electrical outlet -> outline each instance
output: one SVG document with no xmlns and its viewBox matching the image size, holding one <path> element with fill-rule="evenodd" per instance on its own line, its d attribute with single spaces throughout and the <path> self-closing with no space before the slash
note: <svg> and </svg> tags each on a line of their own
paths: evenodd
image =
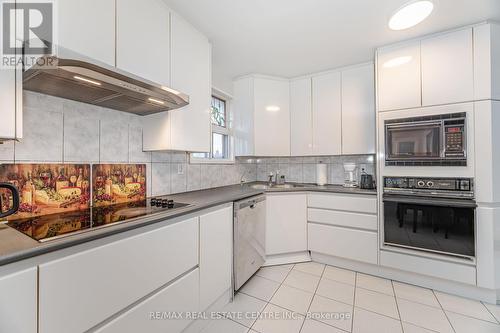
<svg viewBox="0 0 500 333">
<path fill-rule="evenodd" d="M 177 171 L 178 175 L 183 175 L 184 173 L 184 164 L 178 164 L 178 169 Z"/>
</svg>

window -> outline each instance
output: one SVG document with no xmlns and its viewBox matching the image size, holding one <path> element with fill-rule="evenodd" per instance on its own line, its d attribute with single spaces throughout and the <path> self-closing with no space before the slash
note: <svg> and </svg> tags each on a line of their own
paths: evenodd
<svg viewBox="0 0 500 333">
<path fill-rule="evenodd" d="M 211 127 L 212 131 L 211 138 L 211 153 L 191 153 L 191 163 L 224 163 L 233 162 L 233 155 L 231 149 L 231 133 L 228 109 L 228 104 L 226 99 L 213 95 L 211 102 Z"/>
</svg>

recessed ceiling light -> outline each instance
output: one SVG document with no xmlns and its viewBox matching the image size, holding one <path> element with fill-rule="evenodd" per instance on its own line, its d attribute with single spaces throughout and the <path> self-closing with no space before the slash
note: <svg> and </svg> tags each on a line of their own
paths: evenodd
<svg viewBox="0 0 500 333">
<path fill-rule="evenodd" d="M 412 57 L 410 56 L 404 56 L 400 57 L 394 58 L 393 59 L 386 61 L 383 65 L 384 68 L 391 68 L 400 66 L 410 62 L 412 59 Z"/>
<path fill-rule="evenodd" d="M 157 104 L 164 105 L 165 103 L 166 102 L 156 99 L 152 98 L 148 98 L 149 101 Z"/>
<path fill-rule="evenodd" d="M 406 4 L 402 7 L 396 11 L 396 13 L 392 15 L 391 19 L 389 21 L 389 25 L 390 29 L 395 30 L 403 30 L 414 26 L 418 24 L 424 20 L 430 15 L 434 8 L 434 3 L 429 0 L 420 0 L 416 1 L 412 1 Z"/>
<path fill-rule="evenodd" d="M 82 77 L 78 76 L 74 76 L 74 78 L 80 81 L 81 81 L 95 85 L 101 86 L 101 83 L 96 81 L 92 80 Z"/>
<path fill-rule="evenodd" d="M 275 112 L 280 111 L 280 107 L 279 106 L 271 105 L 266 107 L 266 111 Z"/>
</svg>

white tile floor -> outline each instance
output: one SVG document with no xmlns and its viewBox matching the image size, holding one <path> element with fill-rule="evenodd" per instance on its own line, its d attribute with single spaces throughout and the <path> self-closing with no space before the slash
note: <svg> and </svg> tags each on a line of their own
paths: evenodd
<svg viewBox="0 0 500 333">
<path fill-rule="evenodd" d="M 361 333 L 390 333 L 395 332 L 414 333 L 439 332 L 472 333 L 500 333 L 500 306 L 488 304 L 386 279 L 311 262 L 262 268 L 238 293 L 234 302 L 228 305 L 221 313 L 224 317 L 220 319 L 213 319 L 202 333 L 342 333 L 348 332 Z"/>
</svg>

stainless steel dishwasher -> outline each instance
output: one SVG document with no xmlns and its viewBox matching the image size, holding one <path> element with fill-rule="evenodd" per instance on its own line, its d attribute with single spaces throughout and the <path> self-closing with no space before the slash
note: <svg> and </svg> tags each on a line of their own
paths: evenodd
<svg viewBox="0 0 500 333">
<path fill-rule="evenodd" d="M 263 264 L 265 260 L 265 232 L 266 204 L 264 195 L 260 195 L 238 201 L 234 203 L 234 233 L 233 237 L 234 241 L 234 262 L 233 266 L 234 272 L 234 291 L 238 290 Z"/>
</svg>

